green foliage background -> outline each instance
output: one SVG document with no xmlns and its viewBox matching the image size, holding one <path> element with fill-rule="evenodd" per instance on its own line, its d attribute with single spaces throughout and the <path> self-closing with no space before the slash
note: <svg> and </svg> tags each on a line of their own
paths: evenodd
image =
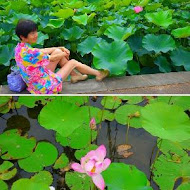
<svg viewBox="0 0 190 190">
<path fill-rule="evenodd" d="M 15 64 L 14 57 L 14 48 L 19 40 L 15 34 L 14 30 L 19 19 L 30 19 L 38 23 L 39 29 L 39 38 L 36 47 L 41 47 L 64 46 L 71 50 L 71 57 L 98 69 L 109 69 L 112 76 L 141 74 L 150 73 L 190 70 L 189 62 L 190 58 L 189 48 L 190 40 L 190 17 L 188 0 L 123 0 L 119 1 L 115 0 L 38 0 L 10 0 L 10 1 L 0 1 L 0 84 L 6 84 L 6 76 L 10 71 L 10 67 Z M 141 13 L 137 14 L 133 11 L 134 6 L 141 6 L 145 9 Z"/>
</svg>

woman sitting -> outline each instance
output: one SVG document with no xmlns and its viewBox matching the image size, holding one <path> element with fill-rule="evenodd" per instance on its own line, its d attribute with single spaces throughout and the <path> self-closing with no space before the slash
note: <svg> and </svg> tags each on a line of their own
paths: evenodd
<svg viewBox="0 0 190 190">
<path fill-rule="evenodd" d="M 38 35 L 37 28 L 37 24 L 30 20 L 20 20 L 16 27 L 16 35 L 20 38 L 21 42 L 16 45 L 15 52 L 15 59 L 21 75 L 26 84 L 28 88 L 27 88 L 30 93 L 41 94 L 52 94 L 57 93 L 62 91 L 62 81 L 66 79 L 71 74 L 71 82 L 75 83 L 82 80 L 86 80 L 88 78 L 87 74 L 96 76 L 96 81 L 102 81 L 109 74 L 108 71 L 100 71 L 93 69 L 88 66 L 77 61 L 73 59 L 69 60 L 70 51 L 64 47 L 56 47 L 41 49 L 36 48 L 32 48 L 31 44 L 37 43 Z M 60 70 L 55 73 L 55 70 L 58 64 L 61 66 Z"/>
</svg>

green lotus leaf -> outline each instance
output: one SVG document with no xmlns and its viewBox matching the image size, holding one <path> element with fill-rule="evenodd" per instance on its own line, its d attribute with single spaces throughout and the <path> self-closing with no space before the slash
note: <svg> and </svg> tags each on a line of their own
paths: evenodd
<svg viewBox="0 0 190 190">
<path fill-rule="evenodd" d="M 173 155 L 183 156 L 187 154 L 187 152 L 185 152 L 190 150 L 190 140 L 188 140 L 180 142 L 174 142 L 167 140 L 166 139 L 161 141 L 161 139 L 158 139 L 157 144 L 158 147 L 160 147 L 160 150 L 165 154 L 169 153 Z"/>
<path fill-rule="evenodd" d="M 59 99 L 65 102 L 71 103 L 77 105 L 75 106 L 79 106 L 83 105 L 89 101 L 89 97 L 87 96 L 59 96 L 61 97 L 56 97 L 56 99 Z"/>
<path fill-rule="evenodd" d="M 10 130 L 6 131 L 0 135 L 0 143 L 1 155 L 2 153 L 1 158 L 5 160 L 13 160 L 18 159 L 25 158 L 32 154 L 32 151 L 36 144 L 36 142 L 35 138 L 31 137 L 32 138 L 27 138 L 23 136 L 20 136 L 18 130 L 12 129 L 14 130 Z"/>
<path fill-rule="evenodd" d="M 184 67 L 186 71 L 190 71 L 190 66 L 189 62 L 190 58 L 190 52 L 186 50 L 181 47 L 171 52 L 171 58 L 173 65 L 178 66 L 182 66 Z"/>
<path fill-rule="evenodd" d="M 115 118 L 117 122 L 123 125 L 127 125 L 129 122 L 129 126 L 136 128 L 140 128 L 141 126 L 141 117 L 140 113 L 141 107 L 136 105 L 124 105 L 120 107 L 115 111 Z"/>
<path fill-rule="evenodd" d="M 175 105 L 169 105 L 165 103 L 161 102 L 157 102 L 159 103 L 154 103 L 146 106 L 141 109 L 142 121 L 142 127 L 150 133 L 151 135 L 156 136 L 160 138 L 165 139 L 176 142 L 182 142 L 182 141 L 190 139 L 190 121 L 188 115 L 184 113 L 184 109 L 180 107 Z"/>
<path fill-rule="evenodd" d="M 148 4 L 150 0 L 140 0 L 139 2 L 138 0 L 138 5 L 144 7 Z"/>
<path fill-rule="evenodd" d="M 152 190 L 152 188 L 148 185 L 149 181 L 147 179 L 146 175 L 135 167 L 136 166 L 131 165 L 127 165 L 123 163 L 111 163 L 111 164 L 108 168 L 108 169 L 103 172 L 102 173 L 104 179 L 106 184 L 107 185 L 109 190 L 124 189 L 137 190 L 144 189 L 148 190 Z"/>
<path fill-rule="evenodd" d="M 49 36 L 46 34 L 41 33 L 43 32 L 38 32 L 38 37 L 37 44 L 42 45 L 44 45 L 44 41 L 47 39 L 49 39 Z"/>
<path fill-rule="evenodd" d="M 65 155 L 67 154 L 62 153 L 58 159 L 56 161 L 53 167 L 55 169 L 61 169 L 65 167 L 69 164 L 69 160 L 67 156 Z"/>
<path fill-rule="evenodd" d="M 152 13 L 147 13 L 145 14 L 145 18 L 150 22 L 151 22 L 157 25 L 158 26 L 165 27 L 163 28 L 168 28 L 169 25 L 173 24 L 172 15 L 173 11 L 172 10 L 169 10 L 165 11 L 160 11 Z"/>
<path fill-rule="evenodd" d="M 179 190 L 189 190 L 190 188 L 190 183 L 188 181 L 183 183 L 176 189 Z"/>
<path fill-rule="evenodd" d="M 85 14 L 78 16 L 74 16 L 72 17 L 74 21 L 75 21 L 79 24 L 86 26 L 87 25 L 88 17 L 88 16 L 85 12 Z"/>
<path fill-rule="evenodd" d="M 186 38 L 190 36 L 190 26 L 186 26 L 188 27 L 179 28 L 174 30 L 172 30 L 171 34 L 176 38 Z"/>
<path fill-rule="evenodd" d="M 129 61 L 127 64 L 127 72 L 131 75 L 135 75 L 139 73 L 140 71 L 140 67 L 139 63 L 136 62 L 132 60 L 133 61 Z"/>
<path fill-rule="evenodd" d="M 49 186 L 52 184 L 53 180 L 53 178 L 50 172 L 46 171 L 40 171 L 40 172 L 31 177 L 31 179 L 30 179 L 32 182 L 46 184 Z"/>
<path fill-rule="evenodd" d="M 179 159 L 178 161 L 174 160 L 171 159 L 171 155 L 168 154 L 164 155 L 163 154 L 156 160 L 153 172 L 154 174 L 153 180 L 159 185 L 160 189 L 174 189 L 175 181 L 176 183 L 177 179 L 182 178 L 182 184 L 177 188 L 180 189 L 180 187 L 181 186 L 186 183 L 190 184 L 188 181 L 190 174 L 190 166 L 189 161 L 190 163 L 190 158 L 186 155 L 177 159 Z"/>
<path fill-rule="evenodd" d="M 68 146 L 74 149 L 80 149 L 85 147 L 89 145 L 90 142 L 96 139 L 97 133 L 97 132 L 93 130 L 91 132 L 90 126 L 88 125 L 84 125 L 83 123 L 83 125 L 76 129 L 70 136 L 66 137 L 61 136 L 59 133 L 56 133 L 56 138 L 57 142 L 58 142 L 63 146 Z M 80 142 L 79 140 L 80 138 Z"/>
<path fill-rule="evenodd" d="M 0 99 L 0 113 L 5 113 L 9 112 L 10 108 L 10 106 L 9 105 L 12 100 L 12 97 L 10 96 L 1 96 Z"/>
<path fill-rule="evenodd" d="M 103 108 L 110 109 L 115 109 L 119 106 L 120 106 L 122 102 L 121 99 L 116 96 L 105 96 L 101 101 L 101 105 L 105 107 Z"/>
<path fill-rule="evenodd" d="M 67 186 L 72 190 L 87 190 L 91 189 L 91 178 L 85 174 L 83 174 L 75 172 L 66 172 L 65 179 Z"/>
<path fill-rule="evenodd" d="M 113 39 L 116 40 L 125 40 L 130 36 L 135 33 L 135 25 L 131 25 L 130 27 L 126 28 L 127 27 L 122 27 L 114 25 L 112 26 L 110 26 L 105 30 L 104 35 L 108 36 L 108 37 Z"/>
<path fill-rule="evenodd" d="M 96 15 L 96 13 L 91 13 L 88 17 L 87 23 L 90 23 Z"/>
<path fill-rule="evenodd" d="M 147 34 L 143 39 L 142 44 L 143 42 L 143 47 L 149 51 L 155 51 L 153 52 L 158 53 L 162 52 L 165 53 L 171 50 L 171 51 L 175 49 L 176 45 L 175 47 L 175 42 L 171 36 L 169 35 L 164 34 L 158 35 L 151 34 Z"/>
<path fill-rule="evenodd" d="M 8 190 L 8 186 L 4 181 L 0 180 L 0 189 L 3 190 Z"/>
<path fill-rule="evenodd" d="M 152 67 L 151 68 L 155 67 L 154 60 L 154 59 L 151 55 L 147 54 L 142 55 L 144 56 L 139 57 L 139 61 L 142 66 L 144 66 L 141 70 L 141 71 L 146 67 L 150 67 L 148 68 Z M 159 71 L 160 70 L 156 71 L 159 72 Z"/>
<path fill-rule="evenodd" d="M 0 166 L 0 180 L 8 180 L 12 178 L 16 175 L 17 171 L 17 170 L 15 167 L 14 169 L 12 168 L 14 165 L 14 164 L 8 161 L 4 161 Z"/>
<path fill-rule="evenodd" d="M 53 13 L 50 15 L 55 16 L 56 16 L 63 19 L 66 19 L 74 15 L 74 13 L 73 9 L 69 8 L 65 8 L 67 9 L 59 9 L 58 12 Z"/>
<path fill-rule="evenodd" d="M 132 51 L 137 53 L 138 56 L 142 56 L 142 55 L 150 53 L 144 48 L 143 49 L 142 42 L 142 37 L 140 36 L 133 35 L 135 36 L 131 36 L 128 40 L 129 41 L 127 41 Z"/>
<path fill-rule="evenodd" d="M 171 72 L 172 69 L 170 64 L 164 56 L 160 56 L 156 58 L 155 63 L 158 67 L 159 65 L 159 69 L 161 72 L 168 73 L 166 72 Z"/>
<path fill-rule="evenodd" d="M 61 34 L 65 40 L 74 41 L 80 38 L 81 38 L 81 37 L 84 32 L 84 30 L 77 26 L 75 26 L 68 29 L 65 29 Z"/>
<path fill-rule="evenodd" d="M 118 98 L 120 98 L 122 100 L 127 101 L 128 104 L 137 104 L 143 101 L 143 97 L 141 96 L 118 96 Z"/>
<path fill-rule="evenodd" d="M 150 12 L 151 11 L 155 11 L 159 8 L 163 6 L 162 5 L 161 3 L 149 3 L 145 8 L 146 11 Z"/>
<path fill-rule="evenodd" d="M 83 57 L 86 53 L 87 54 L 91 53 L 92 50 L 96 44 L 101 43 L 99 42 L 103 39 L 99 38 L 98 38 L 94 36 L 90 36 L 87 38 L 82 42 L 78 44 L 78 48 L 77 51 L 80 52 Z"/>
<path fill-rule="evenodd" d="M 18 102 L 22 105 L 26 106 L 30 108 L 32 108 L 36 106 L 37 106 L 37 102 L 39 101 L 42 103 L 40 104 L 45 104 L 49 101 L 55 98 L 56 97 L 41 96 L 20 96 L 18 100 Z"/>
<path fill-rule="evenodd" d="M 10 61 L 13 57 L 14 53 L 14 49 L 12 45 L 2 45 L 0 48 L 0 65 L 1 65 L 9 66 L 10 65 Z"/>
<path fill-rule="evenodd" d="M 57 19 L 50 19 L 48 24 L 46 25 L 48 26 L 52 28 L 52 29 L 57 28 L 61 28 L 59 27 L 63 26 L 64 22 L 65 21 L 61 18 Z"/>
<path fill-rule="evenodd" d="M 36 147 L 33 153 L 28 157 L 24 159 L 18 161 L 18 163 L 20 167 L 21 168 L 28 172 L 37 172 L 43 170 L 43 168 L 52 165 L 56 160 L 58 155 L 58 151 L 57 150 L 51 143 L 45 142 L 39 142 Z"/>
<path fill-rule="evenodd" d="M 73 133 L 73 131 L 79 127 L 84 124 L 84 121 L 88 121 L 89 118 L 86 111 L 73 104 L 57 99 L 51 102 L 50 102 L 42 109 L 38 118 L 40 125 L 49 130 L 51 129 L 56 131 L 61 135 L 64 137 L 67 137 Z"/>
<path fill-rule="evenodd" d="M 105 69 L 109 70 L 111 75 L 124 75 L 126 72 L 127 66 L 127 62 L 133 58 L 133 54 L 128 44 L 122 41 L 115 41 L 111 43 L 103 42 L 102 42 L 96 45 L 93 50 L 92 53 L 94 56 L 93 62 L 93 66 L 97 69 Z M 118 61 L 119 59 L 119 63 Z"/>
<path fill-rule="evenodd" d="M 101 110 L 98 114 L 99 118 L 102 118 L 102 121 L 106 120 L 109 121 L 113 121 L 114 119 L 114 113 L 111 112 L 107 110 Z"/>
<path fill-rule="evenodd" d="M 45 183 L 37 183 L 32 181 L 32 180 L 24 178 L 20 179 L 13 183 L 11 190 L 27 190 L 25 189 L 30 190 L 50 190 L 49 186 Z"/>
<path fill-rule="evenodd" d="M 80 159 L 86 155 L 86 154 L 92 150 L 94 150 L 98 148 L 98 146 L 94 144 L 90 144 L 90 145 L 83 149 L 77 150 L 75 153 L 75 155 L 76 159 L 80 160 Z"/>
</svg>

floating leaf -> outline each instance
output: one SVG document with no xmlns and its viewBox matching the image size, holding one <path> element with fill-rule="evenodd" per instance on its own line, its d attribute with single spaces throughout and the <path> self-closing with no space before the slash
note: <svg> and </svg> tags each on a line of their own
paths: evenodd
<svg viewBox="0 0 190 190">
<path fill-rule="evenodd" d="M 171 51 L 175 49 L 176 45 L 175 47 L 175 42 L 170 35 L 162 34 L 161 35 L 147 34 L 143 39 L 143 47 L 149 51 L 155 51 L 155 53 L 159 53 L 161 52 L 165 53 L 171 50 Z"/>
<path fill-rule="evenodd" d="M 119 106 L 120 106 L 122 102 L 121 99 L 116 96 L 105 96 L 101 101 L 101 105 L 105 107 L 103 108 L 110 109 L 115 109 Z"/>
<path fill-rule="evenodd" d="M 83 149 L 77 150 L 75 153 L 75 155 L 76 159 L 80 160 L 80 159 L 86 155 L 86 154 L 92 150 L 94 150 L 98 148 L 98 146 L 94 144 L 90 144 L 90 145 Z"/>
<path fill-rule="evenodd" d="M 128 44 L 122 41 L 115 41 L 111 43 L 103 42 L 102 42 L 96 45 L 93 50 L 92 53 L 94 56 L 93 62 L 93 66 L 97 69 L 105 69 L 109 70 L 111 75 L 122 75 L 126 73 L 127 65 L 127 61 L 132 60 L 133 56 L 133 54 L 131 50 L 130 49 Z"/>
<path fill-rule="evenodd" d="M 10 108 L 10 105 L 12 101 L 12 97 L 8 96 L 1 96 L 0 99 L 0 113 L 5 113 L 9 112 Z"/>
<path fill-rule="evenodd" d="M 176 142 L 180 142 L 186 140 L 190 138 L 190 123 L 188 115 L 184 113 L 183 108 L 173 105 L 169 105 L 165 103 L 161 102 L 157 102 L 159 103 L 154 103 L 146 106 L 141 109 L 142 121 L 142 127 L 154 136 L 156 136 L 163 139 L 167 139 Z"/>
<path fill-rule="evenodd" d="M 106 120 L 109 121 L 113 121 L 114 119 L 114 113 L 111 112 L 107 110 L 101 110 L 99 113 L 99 118 L 102 118 L 102 121 Z"/>
<path fill-rule="evenodd" d="M 70 136 L 66 137 L 61 136 L 58 132 L 56 135 L 56 139 L 58 143 L 59 142 L 62 146 L 68 146 L 75 149 L 80 149 L 85 147 L 89 145 L 87 144 L 90 144 L 92 138 L 92 140 L 96 139 L 97 133 L 95 130 L 91 131 L 90 126 L 86 125 L 83 124 L 83 125 L 76 129 Z M 80 142 L 79 140 L 80 138 Z M 91 136 L 92 134 L 92 137 Z"/>
<path fill-rule="evenodd" d="M 160 56 L 156 58 L 155 63 L 158 67 L 159 65 L 159 69 L 161 72 L 168 73 L 166 72 L 171 72 L 172 68 L 171 70 L 171 65 L 170 64 L 164 56 Z"/>
<path fill-rule="evenodd" d="M 66 29 L 62 32 L 61 36 L 62 35 L 65 40 L 74 41 L 80 38 L 81 38 L 81 37 L 84 32 L 84 30 L 77 26 L 75 26 L 68 29 Z"/>
<path fill-rule="evenodd" d="M 72 190 L 87 190 L 91 189 L 91 178 L 85 174 L 83 174 L 75 172 L 67 172 L 65 176 L 65 180 L 68 187 Z"/>
<path fill-rule="evenodd" d="M 190 36 L 190 26 L 186 26 L 188 27 L 179 28 L 174 30 L 172 30 L 171 34 L 176 38 L 186 38 Z"/>
<path fill-rule="evenodd" d="M 145 174 L 132 165 L 127 165 L 123 163 L 111 163 L 107 170 L 106 170 L 103 172 L 102 172 L 105 182 L 108 187 L 109 190 L 122 189 L 138 190 L 142 189 L 151 190 L 153 189 L 147 184 L 149 183 Z"/>
<path fill-rule="evenodd" d="M 180 47 L 174 51 L 171 52 L 171 58 L 173 65 L 178 66 L 182 66 L 184 67 L 186 71 L 190 71 L 190 66 L 189 62 L 190 58 L 190 52 Z"/>
<path fill-rule="evenodd" d="M 79 106 L 83 105 L 89 101 L 89 97 L 87 96 L 62 96 L 60 97 L 56 97 L 56 99 L 60 98 L 61 100 L 69 103 L 76 104 L 74 105 Z"/>
<path fill-rule="evenodd" d="M 0 180 L 0 189 L 3 190 L 8 190 L 8 186 L 4 181 Z"/>
<path fill-rule="evenodd" d="M 129 124 L 131 127 L 140 128 L 141 126 L 141 115 L 140 113 L 141 107 L 136 105 L 126 105 L 119 107 L 115 112 L 115 118 L 117 122 L 123 125 L 127 125 L 129 122 Z"/>
<path fill-rule="evenodd" d="M 12 160 L 24 158 L 29 157 L 27 156 L 31 155 L 32 151 L 36 144 L 36 140 L 33 137 L 28 139 L 25 137 L 20 135 L 17 130 L 13 129 L 14 130 L 9 130 L 0 135 L 0 143 L 1 155 L 2 153 L 1 158 L 7 160 Z"/>
<path fill-rule="evenodd" d="M 168 10 L 166 11 L 160 11 L 152 13 L 147 13 L 146 12 L 145 17 L 148 21 L 153 23 L 157 25 L 157 26 L 161 26 L 165 28 L 169 28 L 167 27 L 173 23 L 172 16 L 173 11 L 172 10 Z"/>
<path fill-rule="evenodd" d="M 86 13 L 85 14 L 78 16 L 74 16 L 72 17 L 74 21 L 75 21 L 79 24 L 86 26 L 87 25 L 88 17 Z"/>
<path fill-rule="evenodd" d="M 189 179 L 190 173 L 190 159 L 188 156 L 188 155 L 181 157 L 179 157 L 179 161 L 172 160 L 170 155 L 169 154 L 163 155 L 162 155 L 156 160 L 153 172 L 154 174 L 153 180 L 159 185 L 160 189 L 174 189 L 174 185 L 177 180 L 177 179 L 182 178 L 182 184 L 177 188 L 179 189 L 183 184 L 187 183 L 189 184 L 187 179 Z"/>
<path fill-rule="evenodd" d="M 12 178 L 16 175 L 17 171 L 17 170 L 16 168 L 12 169 L 12 168 L 14 165 L 14 164 L 8 161 L 4 161 L 0 166 L 0 181 L 3 180 L 8 180 Z"/>
<path fill-rule="evenodd" d="M 143 101 L 143 97 L 141 96 L 118 96 L 118 98 L 120 98 L 122 100 L 127 101 L 128 104 L 137 104 Z"/>
<path fill-rule="evenodd" d="M 91 53 L 92 50 L 96 44 L 101 43 L 99 42 L 103 39 L 99 38 L 98 38 L 94 36 L 89 36 L 89 37 L 84 40 L 84 41 L 79 44 L 78 45 L 78 52 L 80 52 L 83 57 L 86 53 L 87 54 Z"/>
<path fill-rule="evenodd" d="M 74 104 L 69 103 L 57 99 L 51 102 L 50 102 L 42 109 L 38 118 L 40 125 L 41 125 L 47 129 L 49 130 L 52 129 L 56 131 L 61 135 L 64 137 L 67 137 L 73 133 L 73 131 L 79 127 L 84 124 L 84 121 L 87 121 L 88 117 L 87 113 L 85 111 Z"/>
<path fill-rule="evenodd" d="M 56 161 L 58 154 L 57 150 L 51 143 L 45 142 L 39 142 L 36 147 L 34 152 L 28 157 L 24 159 L 18 161 L 18 163 L 20 167 L 21 168 L 28 172 L 37 172 L 43 170 L 43 168 L 51 165 Z"/>
<path fill-rule="evenodd" d="M 67 154 L 62 153 L 58 159 L 56 161 L 53 167 L 55 169 L 60 169 L 65 167 L 69 164 L 69 160 L 67 156 L 65 155 Z"/>
</svg>

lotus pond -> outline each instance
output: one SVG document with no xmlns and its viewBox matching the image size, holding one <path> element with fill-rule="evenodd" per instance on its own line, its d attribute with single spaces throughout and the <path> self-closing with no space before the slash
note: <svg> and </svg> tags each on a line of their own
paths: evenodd
<svg viewBox="0 0 190 190">
<path fill-rule="evenodd" d="M 0 189 L 3 190 L 49 190 L 51 185 L 58 190 L 87 190 L 104 189 L 100 184 L 105 184 L 105 189 L 111 190 L 149 190 L 153 189 L 170 190 L 190 190 L 190 157 L 189 153 L 190 149 L 190 97 L 169 97 L 115 96 L 94 97 L 82 96 L 53 96 L 49 97 L 41 96 L 27 96 L 13 97 L 5 96 L 0 98 Z"/>
<path fill-rule="evenodd" d="M 190 14 L 189 9 L 190 7 L 189 0 L 94 0 L 10 0 L 10 1 L 0 1 L 0 84 L 6 84 L 6 78 L 11 66 L 15 65 L 14 54 L 14 48 L 19 40 L 14 31 L 17 23 L 19 19 L 30 19 L 36 22 L 39 27 L 38 31 L 39 35 L 38 41 L 35 47 L 47 47 L 66 46 L 71 52 L 71 57 L 80 61 L 97 69 L 109 69 L 111 76 L 131 75 L 164 72 L 190 71 L 190 67 L 189 63 L 190 57 L 189 47 L 190 43 Z M 139 12 L 134 8 L 141 7 Z M 183 61 L 180 60 L 183 56 Z"/>
</svg>

